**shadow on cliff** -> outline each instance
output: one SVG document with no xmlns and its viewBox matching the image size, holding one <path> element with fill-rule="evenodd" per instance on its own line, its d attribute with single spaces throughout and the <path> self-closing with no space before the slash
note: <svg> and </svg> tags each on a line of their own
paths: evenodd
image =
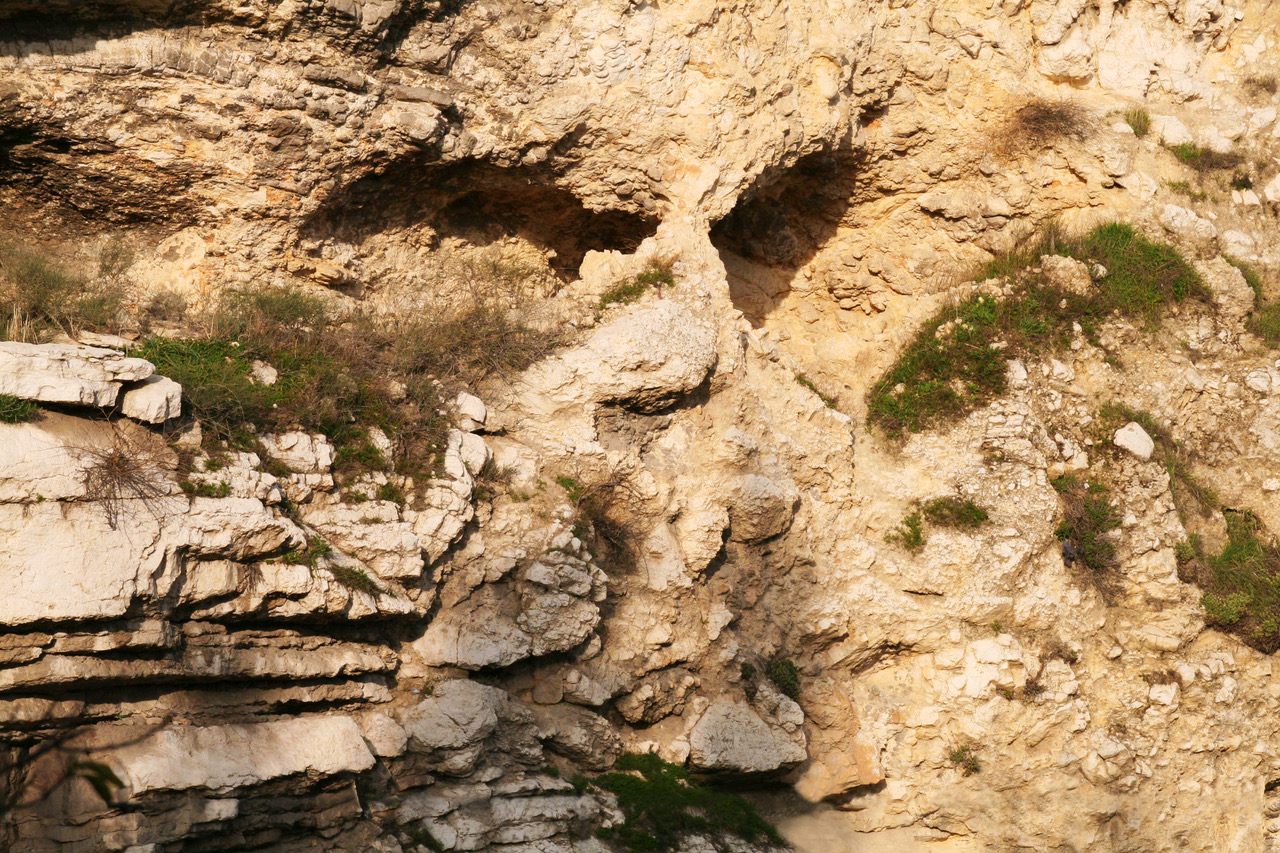
<svg viewBox="0 0 1280 853">
<path fill-rule="evenodd" d="M 765 176 L 745 194 L 732 211 L 711 229 L 711 239 L 727 269 L 732 301 L 757 328 L 790 291 L 794 278 L 835 234 L 858 193 L 863 153 L 847 151 L 819 152 L 804 157 L 786 171 Z"/>
<path fill-rule="evenodd" d="M 657 229 L 658 219 L 620 211 L 591 211 L 569 191 L 555 185 L 551 174 L 529 167 L 503 168 L 473 161 L 439 164 L 416 158 L 399 162 L 379 174 L 364 177 L 338 192 L 301 228 L 302 239 L 338 239 L 355 245 L 380 232 L 420 228 L 431 229 L 434 241 L 455 237 L 473 245 L 485 245 L 512 237 L 522 237 L 542 249 L 552 251 L 551 267 L 564 279 L 574 278 L 587 250 L 633 251 Z"/>
</svg>

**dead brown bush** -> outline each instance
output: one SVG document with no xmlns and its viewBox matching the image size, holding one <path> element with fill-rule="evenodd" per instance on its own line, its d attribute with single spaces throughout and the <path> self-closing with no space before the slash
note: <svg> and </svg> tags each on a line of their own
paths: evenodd
<svg viewBox="0 0 1280 853">
<path fill-rule="evenodd" d="M 173 464 L 173 454 L 162 441 L 148 433 L 130 437 L 121 429 L 113 428 L 111 440 L 103 444 L 74 448 L 71 452 L 79 465 L 87 499 L 98 503 L 103 508 L 110 529 L 117 529 L 122 514 L 130 502 L 135 501 L 158 519 L 164 512 L 163 501 L 173 494 L 173 485 L 168 476 Z"/>
<path fill-rule="evenodd" d="M 1057 141 L 1068 140 L 1083 142 L 1094 132 L 1094 119 L 1090 111 L 1074 101 L 1034 98 L 1013 112 L 995 137 L 995 145 L 998 152 L 1007 155 L 1035 152 Z"/>
</svg>

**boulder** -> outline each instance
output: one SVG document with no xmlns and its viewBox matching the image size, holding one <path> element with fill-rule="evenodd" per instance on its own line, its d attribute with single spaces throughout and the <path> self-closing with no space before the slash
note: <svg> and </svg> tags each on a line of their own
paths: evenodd
<svg viewBox="0 0 1280 853">
<path fill-rule="evenodd" d="M 408 733 L 392 718 L 380 712 L 374 712 L 367 715 L 361 722 L 361 728 L 364 738 L 375 755 L 381 757 L 395 757 L 404 754 L 408 741 Z"/>
<path fill-rule="evenodd" d="M 738 542 L 757 543 L 781 534 L 789 528 L 799 506 L 799 493 L 794 484 L 788 480 L 779 482 L 757 474 L 749 474 L 742 477 L 737 484 L 735 499 L 729 508 L 730 526 L 730 538 Z"/>
<path fill-rule="evenodd" d="M 128 417 L 149 423 L 161 423 L 179 416 L 181 410 L 182 386 L 171 379 L 156 375 L 152 375 L 138 383 L 125 388 L 120 398 L 121 412 Z"/>
<path fill-rule="evenodd" d="M 304 522 L 320 531 L 331 544 L 366 564 L 383 578 L 416 578 L 421 575 L 424 565 L 421 545 L 410 524 L 400 520 L 396 505 L 389 501 L 370 501 L 359 504 L 334 503 L 322 506 L 315 503 L 304 505 Z"/>
<path fill-rule="evenodd" d="M 702 770 L 723 770 L 745 773 L 771 772 L 804 761 L 807 756 L 803 731 L 797 728 L 790 732 L 778 725 L 770 725 L 749 705 L 725 694 L 713 701 L 689 733 L 690 764 Z"/>
<path fill-rule="evenodd" d="M 467 680 L 451 680 L 437 685 L 432 694 L 406 713 L 401 720 L 413 748 L 425 752 L 463 749 L 477 744 L 495 731 L 506 695 L 502 690 Z"/>
<path fill-rule="evenodd" d="M 1210 260 L 1196 263 L 1195 267 L 1211 291 L 1215 303 L 1224 315 L 1230 320 L 1243 321 L 1254 308 L 1255 294 L 1240 270 L 1219 255 Z"/>
<path fill-rule="evenodd" d="M 665 300 L 620 313 L 611 321 L 598 328 L 584 344 L 534 366 L 526 377 L 529 405 L 545 411 L 588 402 L 612 403 L 643 411 L 657 410 L 702 384 L 717 361 L 715 329 L 709 324 L 696 318 L 688 308 L 677 302 Z"/>
<path fill-rule="evenodd" d="M 537 706 L 533 710 L 539 737 L 551 751 L 562 755 L 588 770 L 605 770 L 613 765 L 623 748 L 621 738 L 605 718 L 584 708 L 570 705 Z"/>
<path fill-rule="evenodd" d="M 1040 259 L 1040 264 L 1051 286 L 1082 296 L 1088 296 L 1093 288 L 1093 283 L 1089 268 L 1082 262 L 1073 258 L 1055 255 L 1043 255 Z"/>
<path fill-rule="evenodd" d="M 334 448 L 325 436 L 297 431 L 290 431 L 279 434 L 267 434 L 260 437 L 263 447 L 271 457 L 287 466 L 292 472 L 306 474 L 327 474 L 331 470 L 334 460 Z"/>
<path fill-rule="evenodd" d="M 1205 251 L 1216 239 L 1217 231 L 1212 222 L 1199 216 L 1192 210 L 1172 204 L 1165 204 L 1159 215 L 1160 224 L 1174 237 L 1199 251 Z"/>
<path fill-rule="evenodd" d="M 466 432 L 474 432 L 484 428 L 487 418 L 487 409 L 484 403 L 477 397 L 466 392 L 460 392 L 455 402 L 455 406 L 458 428 Z"/>
<path fill-rule="evenodd" d="M 1144 460 L 1150 460 L 1155 448 L 1154 441 L 1138 423 L 1130 422 L 1116 432 L 1113 440 L 1115 445 L 1135 455 Z"/>
</svg>

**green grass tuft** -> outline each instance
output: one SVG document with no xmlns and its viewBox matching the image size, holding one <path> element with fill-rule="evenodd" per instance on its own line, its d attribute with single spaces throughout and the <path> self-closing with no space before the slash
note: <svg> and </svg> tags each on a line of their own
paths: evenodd
<svg viewBox="0 0 1280 853">
<path fill-rule="evenodd" d="M 799 699 L 800 691 L 799 672 L 798 668 L 792 660 L 787 658 L 774 658 L 767 664 L 766 675 L 783 694 L 794 700 Z"/>
<path fill-rule="evenodd" d="M 39 407 L 32 401 L 8 395 L 0 394 L 0 423 L 14 424 L 33 420 L 39 412 Z"/>
<path fill-rule="evenodd" d="M 635 301 L 652 287 L 674 286 L 675 280 L 671 265 L 652 263 L 639 274 L 607 291 L 600 299 L 598 307 L 602 309 L 614 304 L 629 304 Z"/>
<path fill-rule="evenodd" d="M 321 560 L 327 560 L 333 553 L 332 546 L 322 539 L 312 538 L 303 549 L 293 549 L 283 554 L 279 561 L 293 565 L 304 565 L 314 569 Z"/>
<path fill-rule="evenodd" d="M 600 830 L 599 837 L 633 853 L 663 853 L 676 850 L 683 839 L 692 834 L 711 836 L 734 835 L 748 842 L 783 843 L 777 832 L 745 799 L 733 794 L 718 792 L 691 779 L 684 769 L 651 754 L 625 754 L 618 759 L 616 771 L 596 777 L 594 784 L 615 794 L 625 819 L 621 825 Z"/>
<path fill-rule="evenodd" d="M 973 775 L 981 771 L 981 766 L 978 759 L 969 746 L 965 745 L 957 748 L 949 753 L 948 758 L 959 767 L 965 777 Z"/>
<path fill-rule="evenodd" d="M 920 512 L 913 512 L 905 517 L 898 526 L 885 535 L 886 541 L 899 543 L 908 550 L 912 552 L 918 552 L 925 546 L 926 538 L 923 528 L 923 519 Z"/>
<path fill-rule="evenodd" d="M 814 382 L 802 374 L 795 374 L 796 382 L 819 397 L 826 407 L 834 410 L 837 408 L 835 399 L 822 392 Z"/>
<path fill-rule="evenodd" d="M 1136 108 L 1125 111 L 1123 118 L 1133 131 L 1136 137 L 1143 138 L 1149 133 L 1151 125 L 1151 120 L 1149 112 L 1144 108 Z"/>
<path fill-rule="evenodd" d="M 1168 181 L 1165 186 L 1172 191 L 1180 194 L 1197 201 L 1203 201 L 1208 199 L 1208 193 L 1193 188 L 1189 182 L 1185 181 Z"/>
<path fill-rule="evenodd" d="M 1243 156 L 1235 152 L 1221 153 L 1192 142 L 1187 142 L 1165 147 L 1181 162 L 1199 172 L 1218 170 L 1234 169 L 1244 161 Z"/>
<path fill-rule="evenodd" d="M 193 496 L 217 498 L 221 498 L 229 496 L 231 492 L 230 484 L 226 481 L 222 481 L 216 484 L 208 483 L 196 483 L 186 479 L 179 481 L 178 485 L 184 493 Z"/>
<path fill-rule="evenodd" d="M 924 517 L 931 523 L 941 526 L 965 529 L 976 529 L 988 520 L 988 512 L 970 500 L 956 497 L 940 497 L 928 501 L 923 508 Z"/>
<path fill-rule="evenodd" d="M 1108 488 L 1099 484 L 1074 481 L 1057 485 L 1064 512 L 1064 519 L 1056 530 L 1057 538 L 1070 541 L 1080 562 L 1094 573 L 1103 573 L 1116 566 L 1116 549 L 1109 536 L 1109 532 L 1120 527 L 1120 516 L 1110 504 Z"/>
<path fill-rule="evenodd" d="M 331 565 L 327 568 L 338 583 L 346 588 L 375 596 L 384 591 L 370 575 L 362 569 L 355 567 Z"/>
</svg>

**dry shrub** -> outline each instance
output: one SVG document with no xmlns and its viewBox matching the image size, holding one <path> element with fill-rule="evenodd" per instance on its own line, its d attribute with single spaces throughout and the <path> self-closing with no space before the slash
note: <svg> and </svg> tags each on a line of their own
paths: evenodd
<svg viewBox="0 0 1280 853">
<path fill-rule="evenodd" d="M 103 278 L 93 281 L 72 271 L 63 257 L 8 238 L 0 238 L 0 339 L 37 342 L 58 331 L 74 334 L 81 330 L 113 331 L 121 328 L 126 300 L 126 283 L 115 278 Z"/>
<path fill-rule="evenodd" d="M 995 145 L 999 152 L 1007 155 L 1035 152 L 1060 140 L 1085 141 L 1094 131 L 1094 119 L 1090 111 L 1080 104 L 1069 100 L 1053 100 L 1034 98 L 1019 108 L 1007 119 L 995 138 Z"/>
<path fill-rule="evenodd" d="M 135 501 L 158 519 L 163 513 L 163 501 L 174 492 L 168 475 L 172 465 L 172 453 L 161 440 L 145 432 L 133 438 L 113 426 L 110 440 L 103 444 L 73 448 L 71 452 L 79 465 L 87 499 L 101 504 L 111 529 L 117 529 L 122 514 L 130 502 Z"/>
</svg>

